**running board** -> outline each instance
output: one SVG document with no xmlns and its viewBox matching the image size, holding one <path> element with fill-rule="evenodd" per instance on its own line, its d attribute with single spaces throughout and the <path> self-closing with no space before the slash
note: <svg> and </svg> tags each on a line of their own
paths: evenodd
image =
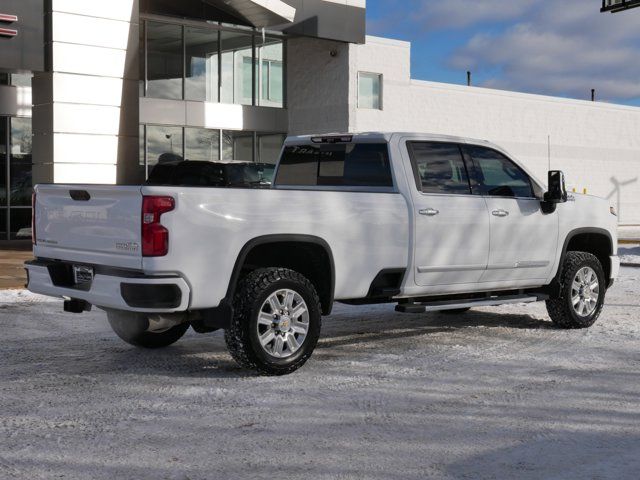
<svg viewBox="0 0 640 480">
<path fill-rule="evenodd" d="M 395 310 L 401 313 L 423 313 L 431 311 L 436 311 L 451 310 L 484 306 L 493 306 L 506 304 L 523 303 L 532 303 L 541 300 L 540 296 L 524 295 L 511 295 L 509 296 L 502 296 L 488 297 L 479 299 L 459 300 L 438 301 L 434 302 L 406 303 L 396 305 Z"/>
</svg>

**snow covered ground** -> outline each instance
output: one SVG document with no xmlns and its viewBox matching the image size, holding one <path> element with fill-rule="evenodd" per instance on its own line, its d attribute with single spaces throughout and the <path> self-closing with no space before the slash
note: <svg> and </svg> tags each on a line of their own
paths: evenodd
<svg viewBox="0 0 640 480">
<path fill-rule="evenodd" d="M 619 245 L 618 252 L 622 264 L 629 264 L 640 265 L 640 245 Z"/>
<path fill-rule="evenodd" d="M 82 316 L 61 313 L 61 303 L 21 292 L 0 293 L 0 479 L 271 479 L 275 478 L 310 479 L 638 479 L 640 464 L 640 269 L 622 268 L 622 277 L 611 291 L 601 320 L 589 331 L 556 330 L 547 319 L 543 304 L 482 308 L 456 318 L 441 314 L 397 315 L 391 306 L 355 307 L 339 306 L 323 327 L 323 339 L 310 362 L 294 375 L 281 378 L 259 378 L 236 367 L 226 352 L 220 332 L 205 337 L 190 333 L 176 345 L 162 351 L 141 351 L 125 345 L 112 334 L 101 311 Z"/>
</svg>

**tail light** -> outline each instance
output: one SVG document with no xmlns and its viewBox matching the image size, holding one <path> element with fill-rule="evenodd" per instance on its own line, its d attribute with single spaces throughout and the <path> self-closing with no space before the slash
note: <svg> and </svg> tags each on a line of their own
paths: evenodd
<svg viewBox="0 0 640 480">
<path fill-rule="evenodd" d="M 32 218 L 31 222 L 32 232 L 32 244 L 35 245 L 36 243 L 36 214 L 35 216 L 36 210 L 36 195 L 35 190 L 32 194 Z"/>
<path fill-rule="evenodd" d="M 175 202 L 174 198 L 165 196 L 144 196 L 142 206 L 142 255 L 145 257 L 157 257 L 167 255 L 169 247 L 169 231 L 159 223 L 162 214 L 172 211 L 175 207 Z"/>
</svg>

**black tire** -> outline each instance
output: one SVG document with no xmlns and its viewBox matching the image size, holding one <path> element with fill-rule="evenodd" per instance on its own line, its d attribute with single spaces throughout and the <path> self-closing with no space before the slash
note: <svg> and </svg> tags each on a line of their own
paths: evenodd
<svg viewBox="0 0 640 480">
<path fill-rule="evenodd" d="M 137 347 L 152 349 L 167 347 L 180 339 L 186 332 L 190 326 L 188 322 L 177 325 L 163 332 L 153 332 L 147 331 L 149 324 L 147 315 L 143 314 L 113 310 L 108 310 L 106 313 L 110 325 L 117 336 L 127 343 Z"/>
<path fill-rule="evenodd" d="M 225 330 L 225 340 L 229 351 L 234 360 L 243 367 L 254 370 L 263 375 L 285 375 L 293 372 L 305 364 L 310 357 L 317 344 L 321 328 L 321 309 L 319 297 L 313 284 L 300 273 L 285 268 L 264 268 L 252 272 L 240 281 L 234 296 L 234 314 L 229 328 Z M 271 355 L 263 349 L 259 341 L 257 321 L 263 304 L 273 293 L 285 289 L 293 290 L 299 294 L 307 305 L 309 316 L 309 324 L 306 336 L 299 349 L 292 355 L 286 358 L 279 358 Z"/>
<path fill-rule="evenodd" d="M 451 315 L 461 315 L 467 312 L 472 308 L 468 307 L 466 308 L 461 308 L 457 309 L 445 310 L 440 311 L 440 313 Z"/>
<path fill-rule="evenodd" d="M 591 254 L 585 252 L 569 251 L 566 255 L 562 268 L 560 278 L 560 292 L 558 296 L 550 298 L 546 302 L 547 311 L 551 319 L 558 327 L 568 329 L 579 329 L 591 327 L 600 316 L 604 303 L 606 291 L 606 281 L 604 271 L 598 258 Z M 591 268 L 596 274 L 599 285 L 598 297 L 596 307 L 591 314 L 583 316 L 578 314 L 573 307 L 572 298 L 572 284 L 579 270 L 587 267 Z"/>
</svg>

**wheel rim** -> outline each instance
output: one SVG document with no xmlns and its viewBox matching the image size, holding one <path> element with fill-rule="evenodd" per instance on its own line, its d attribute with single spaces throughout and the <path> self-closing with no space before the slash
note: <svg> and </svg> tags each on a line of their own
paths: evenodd
<svg viewBox="0 0 640 480">
<path fill-rule="evenodd" d="M 584 317 L 590 316 L 597 308 L 599 297 L 599 282 L 596 272 L 590 267 L 582 267 L 577 272 L 572 284 L 571 297 L 573 308 L 577 315 Z"/>
<path fill-rule="evenodd" d="M 288 358 L 295 354 L 302 346 L 309 330 L 309 311 L 307 305 L 301 295 L 291 289 L 283 289 L 272 293 L 263 304 L 258 315 L 257 328 L 258 340 L 263 350 L 272 357 L 279 358 Z"/>
</svg>

